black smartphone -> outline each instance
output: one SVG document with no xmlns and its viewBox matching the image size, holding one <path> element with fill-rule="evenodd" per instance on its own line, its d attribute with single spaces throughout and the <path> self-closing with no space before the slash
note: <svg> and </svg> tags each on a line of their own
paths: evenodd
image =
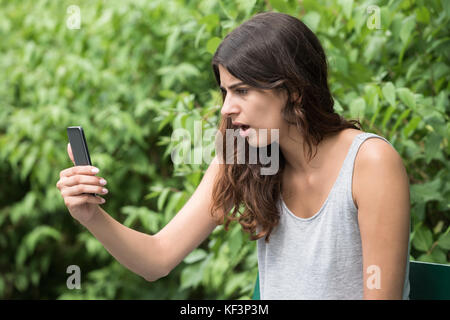
<svg viewBox="0 0 450 320">
<path fill-rule="evenodd" d="M 72 151 L 74 160 L 76 166 L 92 165 L 89 152 L 88 147 L 82 126 L 72 126 L 67 128 L 68 137 Z M 92 195 L 97 196 L 95 193 Z"/>
</svg>

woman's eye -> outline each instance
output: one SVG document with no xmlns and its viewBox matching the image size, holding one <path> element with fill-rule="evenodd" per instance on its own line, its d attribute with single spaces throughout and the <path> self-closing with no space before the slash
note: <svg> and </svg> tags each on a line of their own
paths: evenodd
<svg viewBox="0 0 450 320">
<path fill-rule="evenodd" d="M 244 95 L 248 93 L 248 89 L 237 89 L 234 91 L 240 95 Z M 227 93 L 226 90 L 221 90 L 223 96 L 224 94 L 224 97 Z"/>
</svg>

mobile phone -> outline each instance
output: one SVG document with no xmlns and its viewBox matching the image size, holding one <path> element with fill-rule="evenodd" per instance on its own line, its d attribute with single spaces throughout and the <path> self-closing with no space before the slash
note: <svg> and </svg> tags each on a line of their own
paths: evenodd
<svg viewBox="0 0 450 320">
<path fill-rule="evenodd" d="M 75 164 L 77 166 L 92 165 L 89 152 L 88 147 L 82 126 L 72 126 L 67 128 L 67 132 L 73 155 Z M 98 196 L 95 193 L 91 195 Z"/>
</svg>

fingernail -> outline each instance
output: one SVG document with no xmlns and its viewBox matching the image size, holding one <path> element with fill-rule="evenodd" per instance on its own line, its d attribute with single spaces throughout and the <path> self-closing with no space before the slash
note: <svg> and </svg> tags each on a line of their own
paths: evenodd
<svg viewBox="0 0 450 320">
<path fill-rule="evenodd" d="M 106 180 L 102 179 L 101 178 L 99 182 L 101 183 L 99 184 L 105 185 L 107 183 Z"/>
<path fill-rule="evenodd" d="M 93 168 L 91 171 L 94 173 L 98 173 L 99 171 L 99 169 L 97 168 Z"/>
</svg>

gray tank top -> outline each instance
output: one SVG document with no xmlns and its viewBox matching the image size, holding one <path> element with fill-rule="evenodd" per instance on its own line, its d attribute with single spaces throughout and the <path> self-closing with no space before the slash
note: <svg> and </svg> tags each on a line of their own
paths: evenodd
<svg viewBox="0 0 450 320">
<path fill-rule="evenodd" d="M 357 215 L 358 211 L 354 204 L 351 191 L 353 168 L 356 155 L 361 144 L 368 138 L 379 138 L 384 140 L 392 146 L 388 140 L 375 134 L 364 132 L 355 137 L 343 163 L 338 176 L 327 198 L 318 212 L 310 218 L 301 218 L 294 215 L 287 207 L 281 197 L 278 206 L 280 213 L 280 222 L 272 231 L 268 244 L 264 243 L 265 237 L 258 239 L 257 244 L 260 295 L 261 299 L 285 300 L 306 299 L 316 300 L 335 299 L 363 299 L 363 266 L 361 241 Z M 410 245 L 408 245 L 406 271 L 403 292 L 403 299 L 409 300 L 409 263 Z"/>
</svg>

